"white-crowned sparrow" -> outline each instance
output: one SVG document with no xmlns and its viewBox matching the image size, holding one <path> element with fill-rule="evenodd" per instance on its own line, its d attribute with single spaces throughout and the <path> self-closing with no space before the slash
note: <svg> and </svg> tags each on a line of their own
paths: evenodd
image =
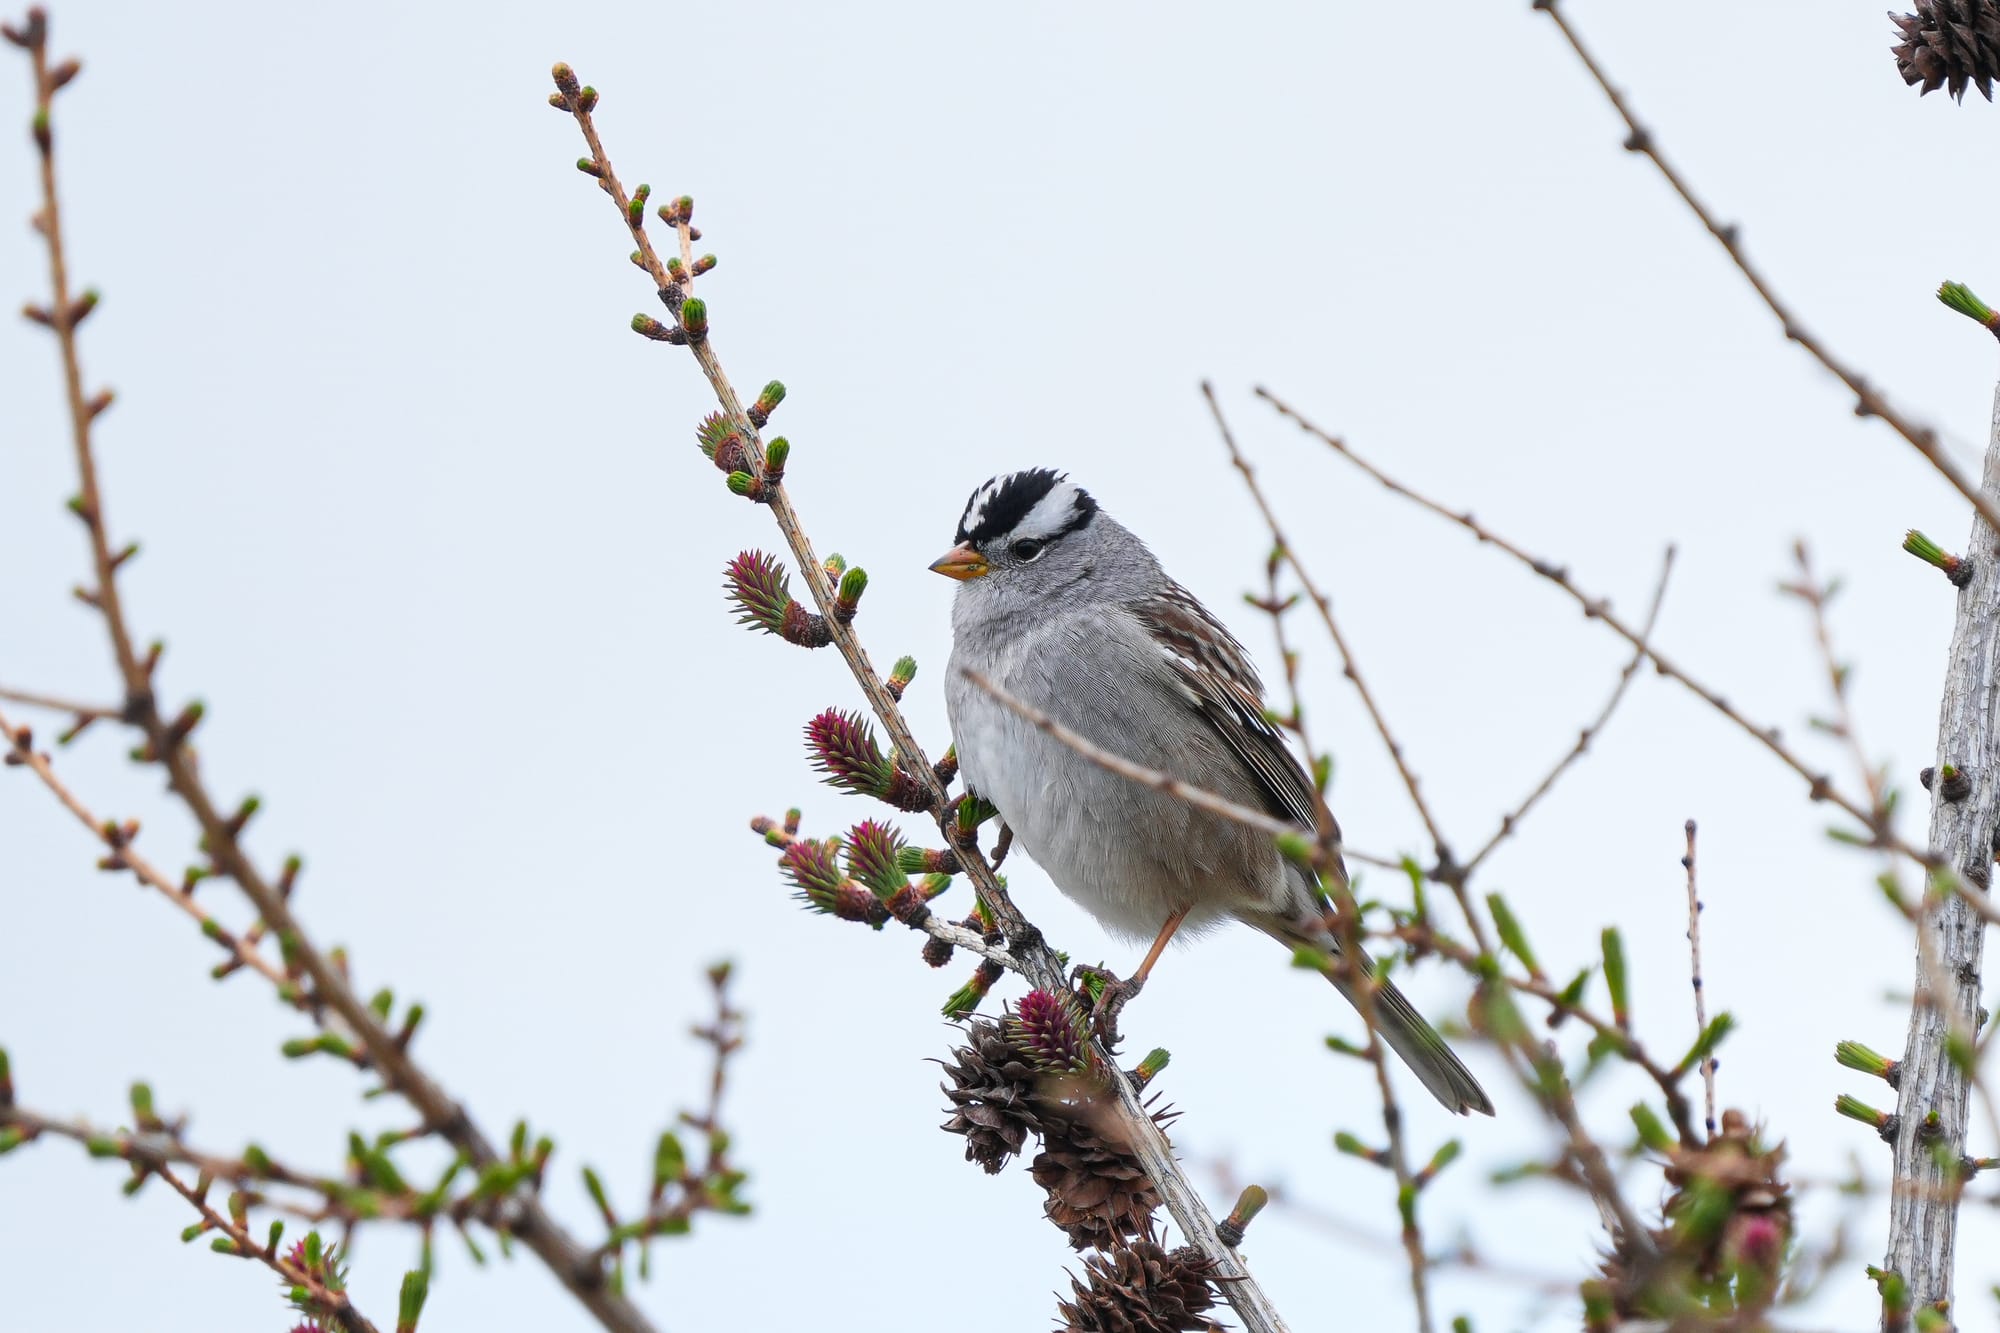
<svg viewBox="0 0 2000 1333">
<path fill-rule="evenodd" d="M 1314 787 L 1280 732 L 1266 718 L 1260 681 L 1242 646 L 1188 591 L 1169 578 L 1143 542 L 1103 511 L 1089 494 L 1054 470 L 1036 469 L 997 476 L 974 490 L 956 531 L 957 546 L 930 567 L 960 582 L 953 608 L 954 641 L 945 689 L 958 760 L 968 788 L 994 804 L 1017 842 L 1063 891 L 1120 936 L 1153 941 L 1140 980 L 1174 932 L 1200 932 L 1233 917 L 1286 943 L 1337 955 L 1341 945 L 1328 926 L 1329 899 L 1311 872 L 1282 857 L 1271 836 L 1107 771 L 1041 730 L 969 679 L 976 672 L 1106 750 L 1229 800 L 1314 827 Z M 1493 1113 L 1489 1099 L 1455 1054 L 1392 984 L 1383 983 L 1374 998 L 1378 1032 L 1447 1109 Z M 1328 975 L 1352 1003 L 1352 986 L 1332 968 Z M 1346 871 L 1335 864 L 1336 891 L 1345 892 Z"/>
</svg>

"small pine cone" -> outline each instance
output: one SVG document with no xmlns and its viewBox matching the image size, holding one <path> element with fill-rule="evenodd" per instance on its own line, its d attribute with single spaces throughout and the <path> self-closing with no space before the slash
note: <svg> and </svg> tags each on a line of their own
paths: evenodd
<svg viewBox="0 0 2000 1333">
<path fill-rule="evenodd" d="M 1041 1128 L 1043 1150 L 1030 1165 L 1033 1178 L 1048 1191 L 1044 1215 L 1067 1234 L 1073 1248 L 1109 1250 L 1130 1238 L 1147 1236 L 1160 1198 L 1135 1155 L 1103 1139 L 1082 1121 L 1048 1115 Z"/>
<path fill-rule="evenodd" d="M 1993 100 L 1992 82 L 2000 76 L 2000 0 L 1916 0 L 1915 14 L 1890 15 L 1901 35 L 1893 50 L 1899 72 L 1908 85 L 1921 85 L 1922 95 L 1946 86 L 1953 99 L 1961 100 L 1968 84 L 1975 86 L 1989 102 Z"/>
<path fill-rule="evenodd" d="M 966 1027 L 967 1044 L 953 1051 L 953 1061 L 943 1066 L 951 1083 L 942 1086 L 954 1112 L 942 1128 L 967 1137 L 966 1159 L 977 1162 L 988 1174 L 998 1173 L 1009 1159 L 1021 1151 L 1030 1132 L 1042 1132 L 1043 1120 L 1032 1104 L 1039 1071 L 1008 1041 L 1000 1023 L 978 1018 Z"/>
<path fill-rule="evenodd" d="M 1216 1302 L 1209 1278 L 1213 1263 L 1189 1246 L 1166 1252 L 1150 1237 L 1084 1260 L 1084 1281 L 1072 1276 L 1073 1299 L 1059 1303 L 1060 1333 L 1196 1333 L 1214 1326 L 1204 1315 Z"/>
</svg>

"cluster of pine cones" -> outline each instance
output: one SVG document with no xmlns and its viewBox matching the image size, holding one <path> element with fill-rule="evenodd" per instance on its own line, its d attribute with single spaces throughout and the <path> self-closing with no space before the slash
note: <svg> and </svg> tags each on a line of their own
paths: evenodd
<svg viewBox="0 0 2000 1333">
<path fill-rule="evenodd" d="M 1968 85 L 1976 87 L 1989 102 L 1993 100 L 1992 82 L 2000 76 L 2000 4 L 1992 0 L 1917 0 L 1915 14 L 1889 15 L 1902 36 L 1893 49 L 1899 71 L 1907 84 L 1920 85 L 1924 95 L 1945 86 L 1953 98 L 1961 101 Z"/>
<path fill-rule="evenodd" d="M 1191 1246 L 1168 1250 L 1157 1242 L 1153 1216 L 1161 1200 L 1132 1152 L 1118 1140 L 1117 1122 L 1103 1112 L 1110 1090 L 1082 1038 L 1083 1020 L 1072 1000 L 1037 990 L 1024 997 L 1020 1010 L 999 1020 L 973 1019 L 945 1068 L 952 1115 L 943 1128 L 966 1138 L 966 1158 L 995 1174 L 1024 1149 L 1030 1134 L 1042 1145 L 1029 1170 L 1047 1192 L 1046 1215 L 1085 1256 L 1083 1276 L 1072 1278 L 1072 1296 L 1059 1304 L 1060 1333 L 1198 1333 L 1219 1327 L 1206 1316 L 1215 1303 L 1209 1259 Z"/>
</svg>

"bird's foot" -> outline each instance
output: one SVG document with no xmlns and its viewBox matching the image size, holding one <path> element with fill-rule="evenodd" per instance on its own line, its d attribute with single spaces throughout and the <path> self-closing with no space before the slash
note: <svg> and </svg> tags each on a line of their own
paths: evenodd
<svg viewBox="0 0 2000 1333">
<path fill-rule="evenodd" d="M 1088 1011 L 1094 1033 L 1113 1053 L 1120 1040 L 1118 1019 L 1125 1005 L 1139 993 L 1146 979 L 1141 975 L 1125 981 L 1103 968 L 1080 964 L 1073 968 L 1071 976 L 1078 984 L 1078 995 Z"/>
</svg>

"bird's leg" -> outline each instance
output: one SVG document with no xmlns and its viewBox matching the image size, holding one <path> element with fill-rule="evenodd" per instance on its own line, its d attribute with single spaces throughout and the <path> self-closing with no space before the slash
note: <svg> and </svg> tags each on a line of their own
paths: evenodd
<svg viewBox="0 0 2000 1333">
<path fill-rule="evenodd" d="M 1144 983 L 1169 942 L 1189 913 L 1191 908 L 1185 907 L 1175 912 L 1168 918 L 1139 967 L 1127 984 L 1135 991 Z"/>
<path fill-rule="evenodd" d="M 1092 1008 L 1092 1022 L 1107 1046 L 1115 1046 L 1118 1040 L 1117 1019 L 1124 1006 L 1139 993 L 1170 940 L 1188 915 L 1191 908 L 1181 908 L 1169 917 L 1136 971 L 1127 979 L 1121 979 L 1101 969 L 1079 965 L 1072 973 L 1080 979 L 1094 977 L 1102 984 Z"/>
<path fill-rule="evenodd" d="M 1013 840 L 1013 831 L 1002 817 L 999 826 L 999 830 L 992 855 L 989 863 L 992 868 L 997 870 L 1007 855 Z"/>
</svg>

